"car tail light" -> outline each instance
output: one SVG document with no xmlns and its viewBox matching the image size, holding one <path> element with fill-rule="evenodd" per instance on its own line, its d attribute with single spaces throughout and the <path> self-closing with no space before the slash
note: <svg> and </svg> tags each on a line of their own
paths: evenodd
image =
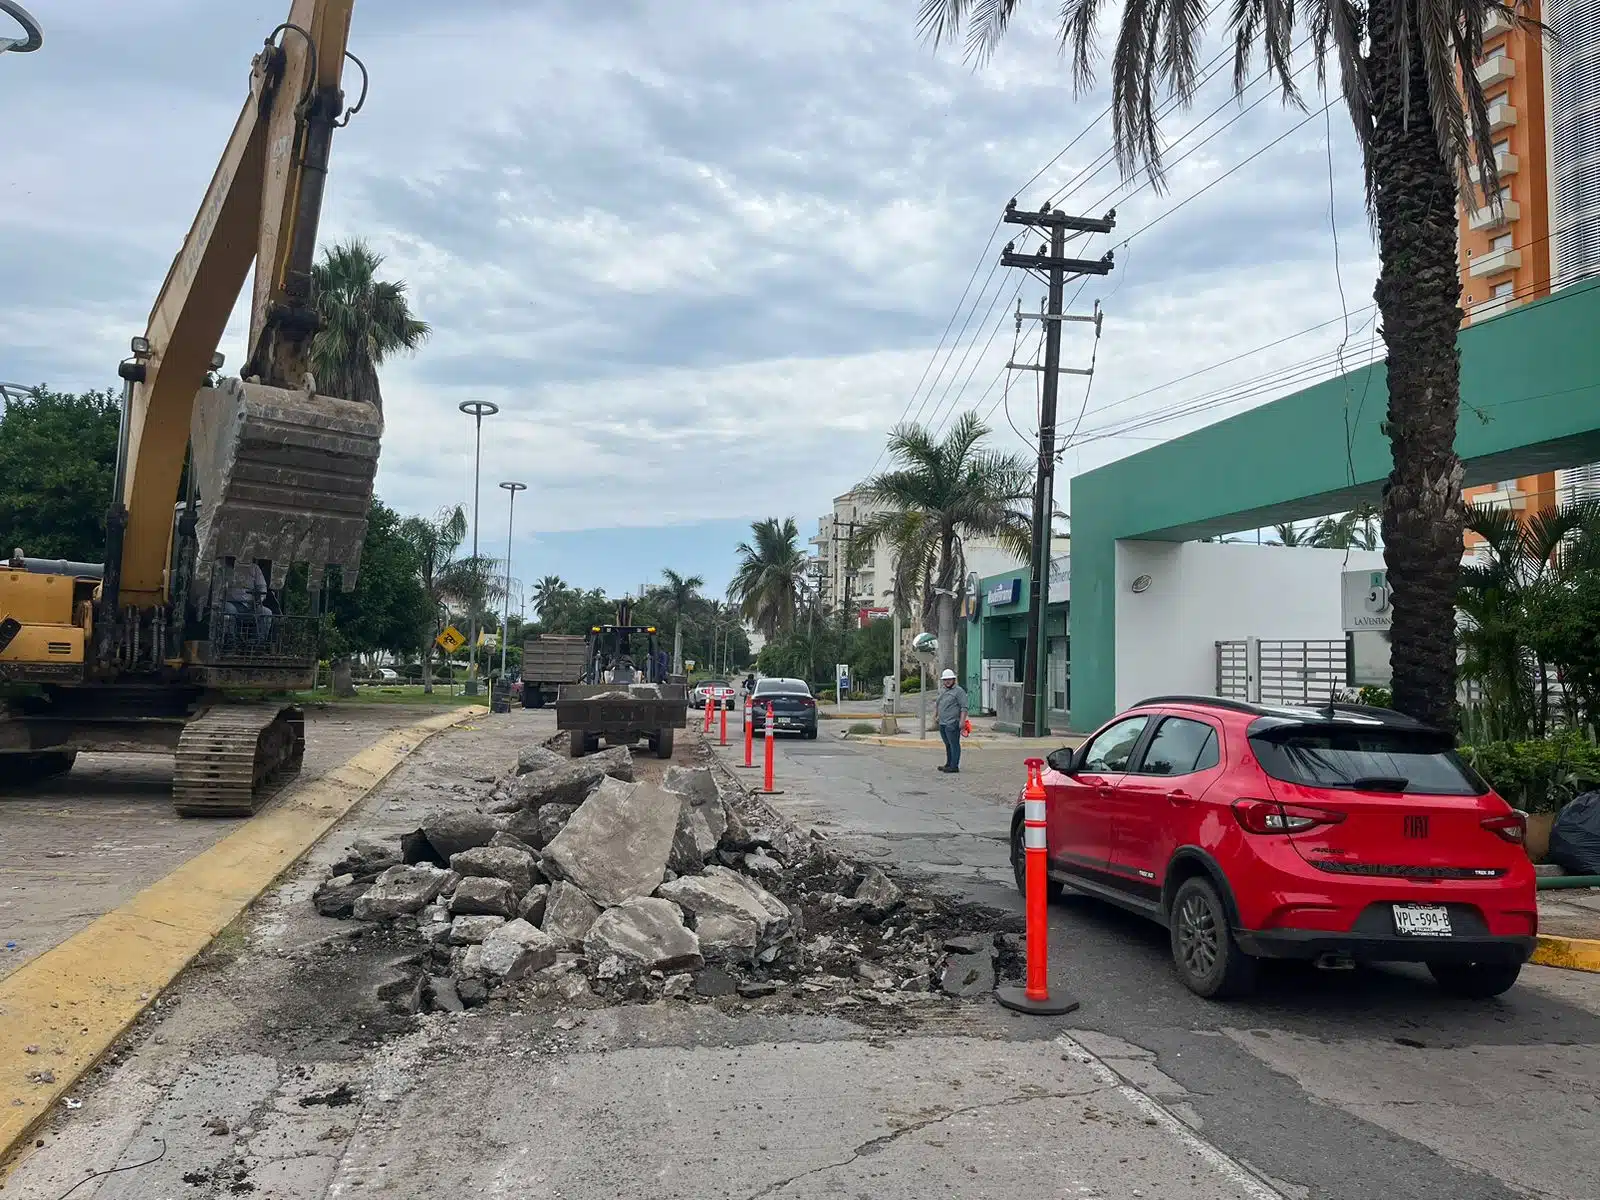
<svg viewBox="0 0 1600 1200">
<path fill-rule="evenodd" d="M 816 700 L 811 697 L 803 697 L 799 699 L 803 707 L 810 708 L 816 708 Z"/>
<path fill-rule="evenodd" d="M 1345 813 L 1306 806 L 1288 805 L 1257 799 L 1239 799 L 1232 806 L 1237 821 L 1246 831 L 1255 834 L 1274 834 L 1303 832 L 1319 826 L 1338 824 L 1345 819 Z"/>
<path fill-rule="evenodd" d="M 1526 816 L 1518 811 L 1508 814 L 1486 817 L 1479 822 L 1483 828 L 1509 843 L 1523 846 L 1526 836 Z"/>
</svg>

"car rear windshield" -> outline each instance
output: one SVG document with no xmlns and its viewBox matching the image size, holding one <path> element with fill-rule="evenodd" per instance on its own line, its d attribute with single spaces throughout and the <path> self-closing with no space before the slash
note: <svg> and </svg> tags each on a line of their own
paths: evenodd
<svg viewBox="0 0 1600 1200">
<path fill-rule="evenodd" d="M 758 682 L 755 695 L 773 695 L 771 694 L 810 696 L 810 690 L 803 682 L 787 680 L 765 680 Z"/>
<path fill-rule="evenodd" d="M 1438 795 L 1482 795 L 1490 788 L 1450 745 L 1444 735 L 1426 731 L 1379 728 L 1350 728 L 1290 725 L 1250 731 L 1249 741 L 1263 769 L 1272 778 L 1305 786 L 1350 790 L 1373 790 Z"/>
</svg>

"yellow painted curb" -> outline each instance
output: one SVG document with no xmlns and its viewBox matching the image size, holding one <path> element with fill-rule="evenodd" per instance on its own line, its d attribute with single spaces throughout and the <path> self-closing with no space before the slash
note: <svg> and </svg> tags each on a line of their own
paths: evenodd
<svg viewBox="0 0 1600 1200">
<path fill-rule="evenodd" d="M 1600 940 L 1572 938 L 1540 934 L 1538 938 L 1538 945 L 1530 961 L 1540 965 L 1592 972 L 1600 972 Z"/>
<path fill-rule="evenodd" d="M 269 886 L 429 736 L 488 710 L 472 705 L 391 732 L 320 779 L 288 793 L 256 817 L 72 937 L 0 981 L 0 1163 L 5 1163 L 52 1109 L 168 984 Z M 41 1072 L 53 1073 L 53 1083 L 37 1082 Z"/>
<path fill-rule="evenodd" d="M 1006 737 L 965 739 L 962 743 L 963 753 L 988 749 L 1030 749 L 1051 750 L 1074 744 L 1073 738 L 1029 739 Z M 934 749 L 943 752 L 944 747 L 936 732 L 930 732 L 930 736 L 924 739 L 903 735 L 849 735 L 842 740 L 857 744 L 867 744 L 898 748 L 921 748 Z"/>
</svg>

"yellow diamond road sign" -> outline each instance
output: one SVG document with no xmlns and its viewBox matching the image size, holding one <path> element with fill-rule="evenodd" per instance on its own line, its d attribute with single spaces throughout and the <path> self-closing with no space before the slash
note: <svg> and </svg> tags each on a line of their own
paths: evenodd
<svg viewBox="0 0 1600 1200">
<path fill-rule="evenodd" d="M 466 644 L 467 639 L 460 631 L 453 626 L 449 626 L 437 636 L 436 643 L 445 650 L 446 654 L 452 654 Z"/>
</svg>

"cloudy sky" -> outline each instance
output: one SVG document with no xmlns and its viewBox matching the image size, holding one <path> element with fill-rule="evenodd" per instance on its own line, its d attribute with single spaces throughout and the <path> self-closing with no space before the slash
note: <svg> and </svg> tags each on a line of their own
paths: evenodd
<svg viewBox="0 0 1600 1200">
<path fill-rule="evenodd" d="M 724 587 L 749 520 L 791 514 L 808 537 L 830 500 L 875 468 L 887 428 L 906 415 L 937 425 L 976 404 L 1011 448 L 1033 420 L 1035 375 L 997 384 L 1012 348 L 1011 295 L 1036 310 L 1043 288 L 1012 270 L 989 271 L 1008 233 L 987 240 L 1007 199 L 1094 214 L 1117 207 L 1117 231 L 1077 245 L 1087 258 L 1115 248 L 1117 270 L 1084 286 L 1075 308 L 1106 310 L 1092 391 L 1067 378 L 1061 392 L 1068 476 L 1271 397 L 1242 383 L 1298 364 L 1319 371 L 1343 342 L 1350 362 L 1368 354 L 1374 255 L 1361 205 L 1359 166 L 1344 113 L 1287 108 L 1260 83 L 1232 105 L 1225 69 L 1164 123 L 1173 165 L 1164 195 L 1115 174 L 1103 87 L 1076 99 L 1050 31 L 1056 5 L 1036 2 L 996 59 L 980 71 L 916 39 L 916 0 L 456 0 L 370 0 L 357 6 L 350 43 L 373 75 L 367 107 L 336 138 L 322 237 L 368 239 L 436 332 L 422 351 L 385 369 L 386 432 L 378 489 L 405 512 L 471 500 L 472 423 L 455 409 L 462 399 L 494 400 L 502 412 L 485 425 L 483 527 L 487 545 L 504 546 L 504 479 L 523 479 L 514 571 L 621 591 L 675 566 Z M 288 8 L 284 0 L 28 0 L 47 33 L 42 52 L 0 58 L 7 149 L 0 175 L 0 378 L 74 389 L 108 386 L 187 228 L 244 96 L 250 56 Z M 1348 333 L 1335 277 L 1325 124 L 1329 128 Z M 1063 362 L 1086 365 L 1093 337 L 1070 326 Z M 239 310 L 223 348 L 234 366 L 244 357 Z M 1026 329 L 1018 359 L 1034 357 Z"/>
</svg>

